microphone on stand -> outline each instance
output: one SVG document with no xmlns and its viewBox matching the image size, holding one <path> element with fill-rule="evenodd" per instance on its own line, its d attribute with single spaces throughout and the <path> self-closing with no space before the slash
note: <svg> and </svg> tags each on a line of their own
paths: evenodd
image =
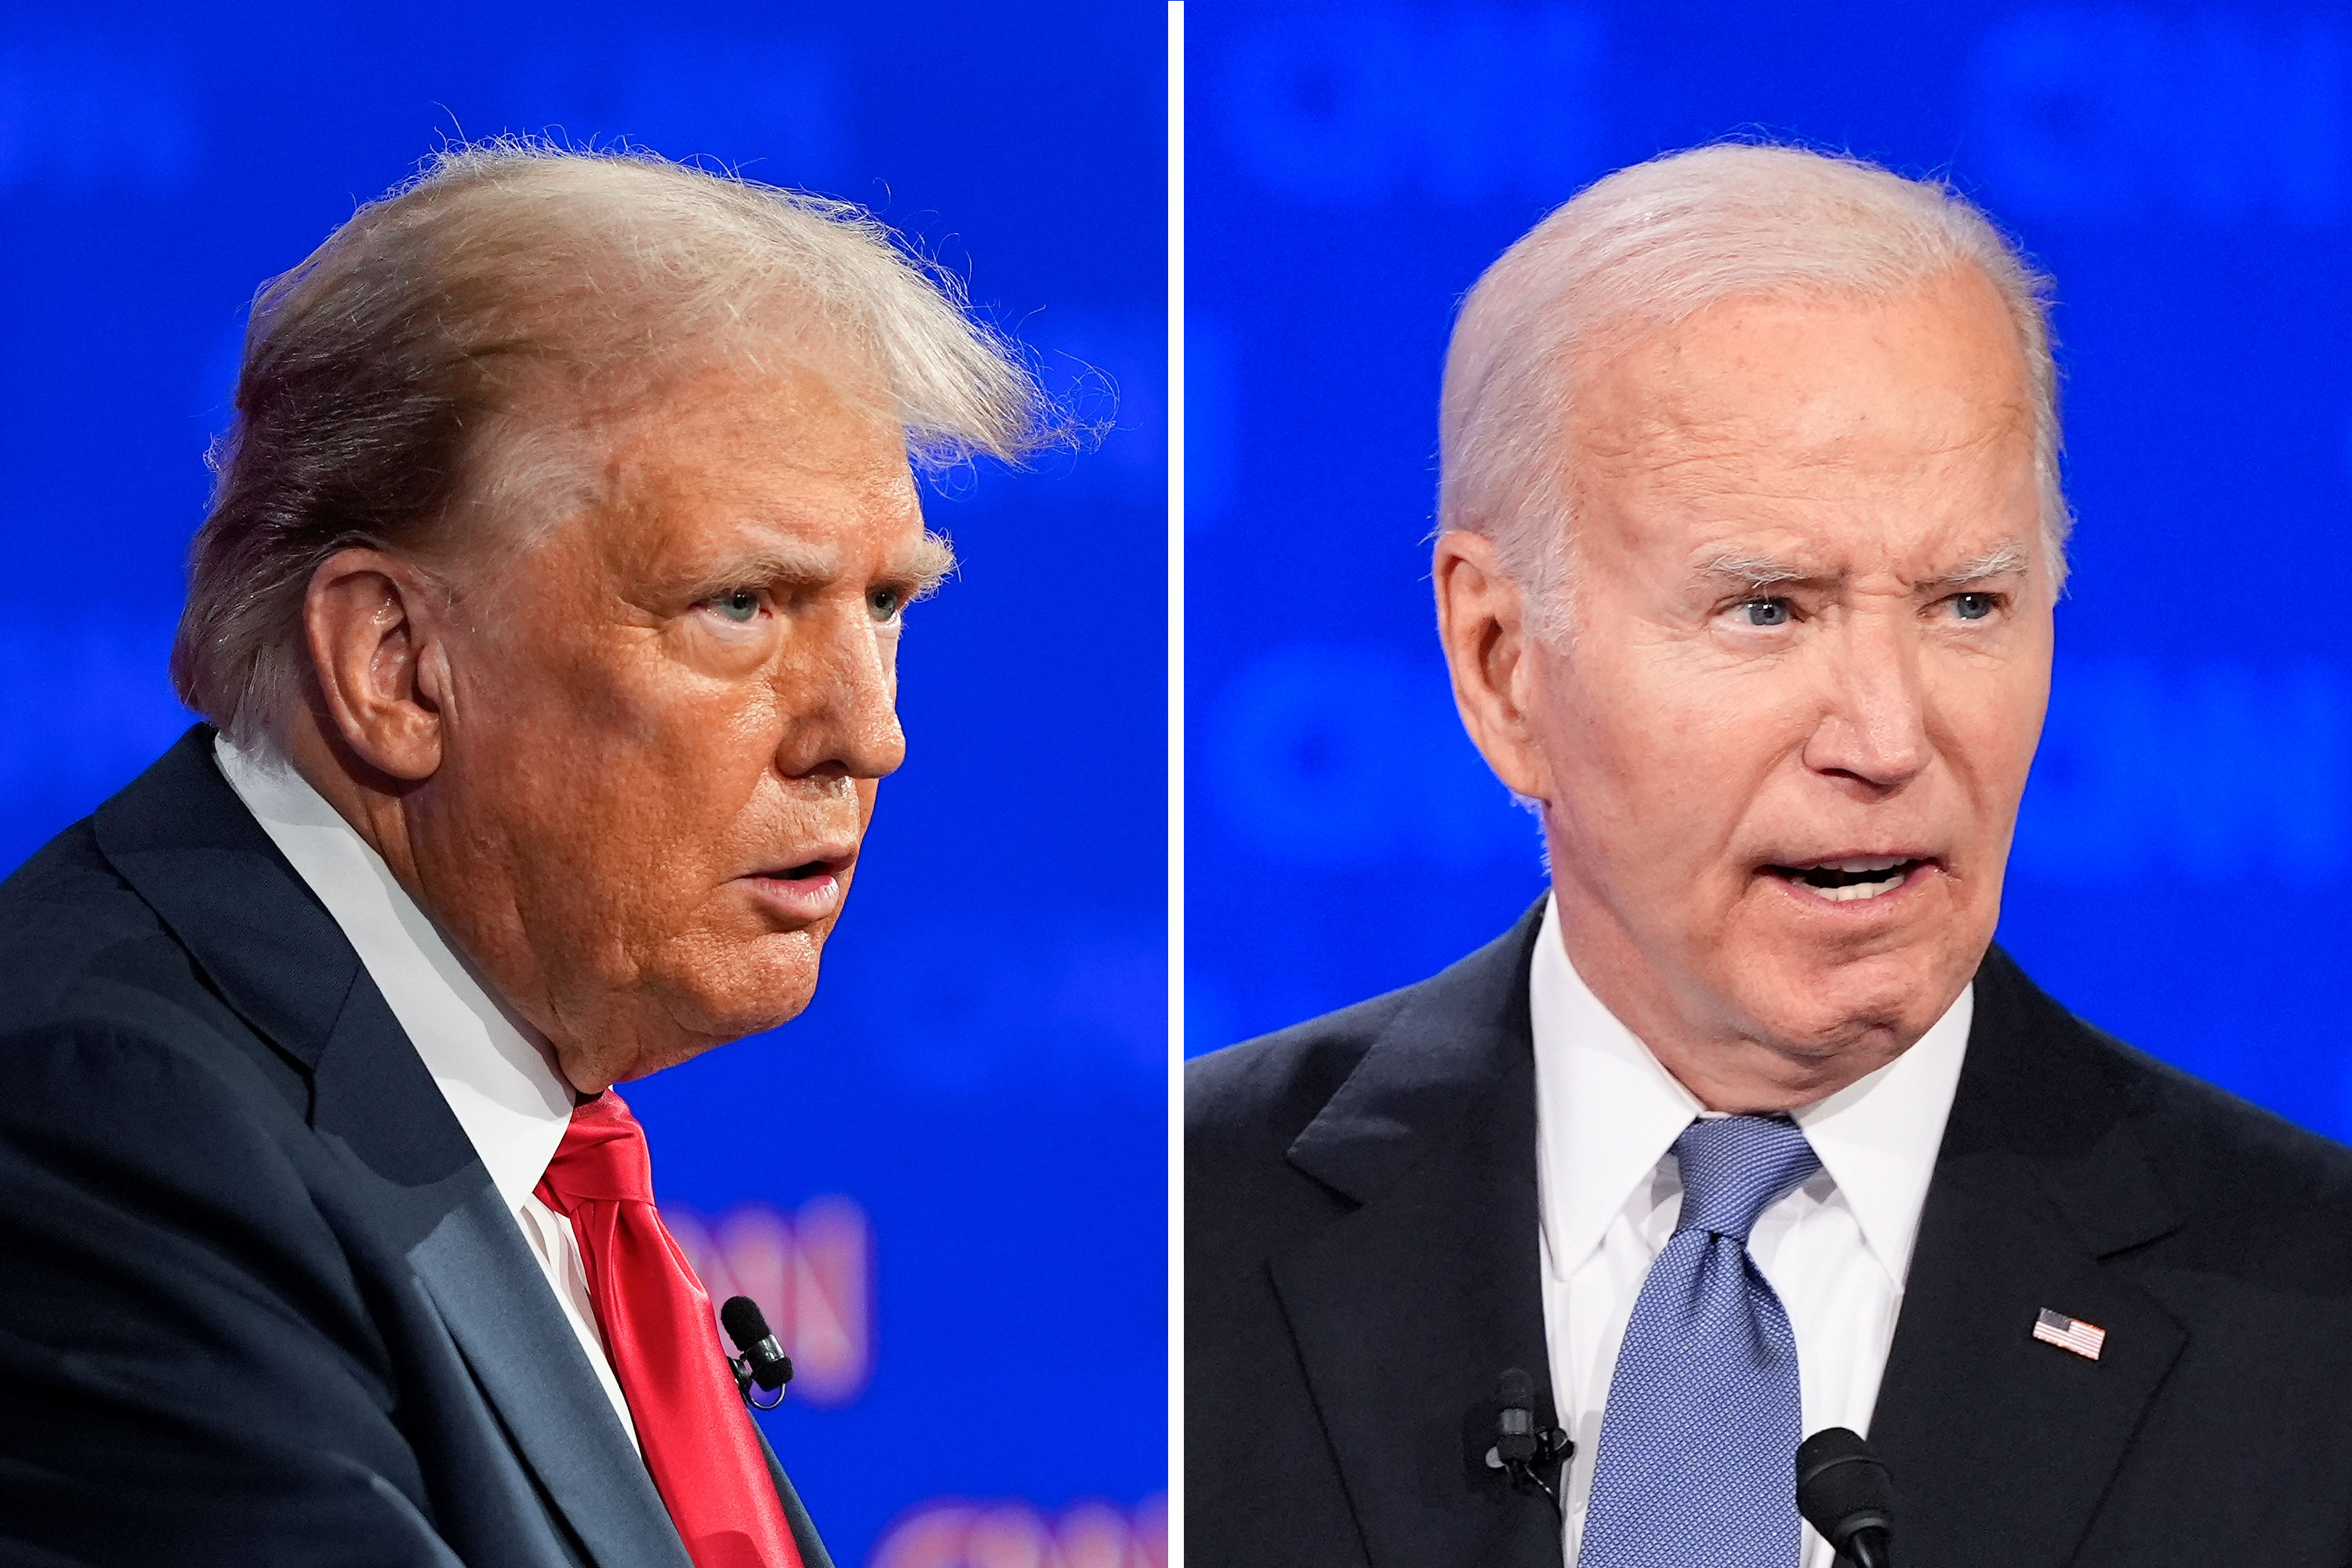
<svg viewBox="0 0 2352 1568">
<path fill-rule="evenodd" d="M 1801 1515 L 1834 1549 L 1842 1562 L 1850 1562 L 1856 1568 L 1891 1568 L 1891 1534 L 1893 1488 L 1890 1472 L 1865 1439 L 1848 1428 L 1833 1427 L 1819 1431 L 1801 1444 L 1795 1458 L 1797 1503 Z"/>
<path fill-rule="evenodd" d="M 792 1363 L 772 1335 L 757 1303 L 749 1296 L 738 1295 L 728 1299 L 720 1308 L 721 1323 L 741 1354 L 728 1358 L 742 1398 L 754 1410 L 770 1410 L 782 1403 L 783 1389 L 794 1373 Z M 754 1384 L 763 1391 L 774 1393 L 776 1397 L 762 1405 L 750 1391 Z"/>
</svg>

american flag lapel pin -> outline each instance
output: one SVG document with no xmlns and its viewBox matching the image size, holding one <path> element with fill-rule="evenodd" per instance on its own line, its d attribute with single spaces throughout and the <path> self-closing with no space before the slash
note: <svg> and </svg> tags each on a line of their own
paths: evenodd
<svg viewBox="0 0 2352 1568">
<path fill-rule="evenodd" d="M 2045 1308 L 2040 1310 L 2032 1337 L 2095 1361 L 2100 1358 L 2106 1331 L 2099 1327 Z"/>
</svg>

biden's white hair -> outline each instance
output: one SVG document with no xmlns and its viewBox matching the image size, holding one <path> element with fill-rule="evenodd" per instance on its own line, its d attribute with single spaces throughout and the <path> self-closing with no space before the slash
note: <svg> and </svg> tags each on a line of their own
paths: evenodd
<svg viewBox="0 0 2352 1568">
<path fill-rule="evenodd" d="M 1727 299 L 1847 296 L 1883 300 L 1918 291 L 1960 268 L 1977 268 L 2005 303 L 2037 398 L 2036 452 L 2044 552 L 2054 586 L 2063 581 L 2070 521 L 2059 474 L 2060 431 L 2049 315 L 2049 282 L 1974 204 L 1940 181 L 1909 179 L 1861 160 L 1790 146 L 1725 142 L 1663 156 L 1605 176 L 1549 215 L 1488 268 L 1464 301 L 1448 350 L 1441 406 L 1440 531 L 1468 531 L 1491 539 L 1502 569 L 1527 590 L 1541 634 L 1564 632 L 1575 523 L 1572 425 L 1580 374 L 1614 351 Z"/>
<path fill-rule="evenodd" d="M 244 747 L 278 752 L 312 679 L 302 616 L 310 579 L 329 556 L 352 545 L 445 556 L 511 546 L 575 502 L 596 459 L 579 437 L 583 396 L 625 409 L 641 402 L 660 374 L 715 358 L 747 367 L 805 364 L 902 431 L 914 466 L 935 472 L 984 453 L 1008 461 L 1073 431 L 1044 395 L 1021 353 L 968 310 L 961 287 L 858 207 L 626 151 L 593 153 L 513 137 L 446 150 L 407 184 L 361 208 L 298 268 L 261 289 L 247 334 L 232 430 L 212 455 L 218 478 L 210 511 L 191 549 L 189 595 L 173 654 L 178 692 Z"/>
</svg>

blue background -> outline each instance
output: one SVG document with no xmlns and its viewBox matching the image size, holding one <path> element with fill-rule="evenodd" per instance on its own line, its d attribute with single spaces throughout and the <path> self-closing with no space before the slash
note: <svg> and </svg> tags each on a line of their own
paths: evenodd
<svg viewBox="0 0 2352 1568">
<path fill-rule="evenodd" d="M 2352 666 L 2341 564 L 2352 483 L 2352 19 L 2339 6 L 1513 3 L 1282 5 L 1197 0 L 1188 12 L 1187 374 L 1188 1049 L 1207 1049 L 1422 977 L 1496 933 L 1541 889 L 1537 836 L 1460 736 L 1432 628 L 1426 577 L 1440 362 L 1455 300 L 1538 216 L 1611 168 L 1738 132 L 1792 137 L 1952 179 L 2013 230 L 2056 279 L 2070 493 L 2079 515 L 2048 730 L 2021 820 L 2000 938 L 2047 988 L 2091 1020 L 2318 1130 L 2352 1135 L 2352 1084 L 2342 1031 L 2352 855 Z"/>
<path fill-rule="evenodd" d="M 207 498 L 203 451 L 225 421 L 245 307 L 260 280 L 289 267 L 446 137 L 532 130 L 741 163 L 751 176 L 865 202 L 964 275 L 987 312 L 1034 345 L 1049 383 L 1118 421 L 1097 450 L 1022 475 L 992 470 L 926 507 L 964 557 L 962 577 L 913 614 L 902 665 L 910 760 L 889 782 L 814 1005 L 795 1024 L 650 1079 L 629 1091 L 650 1132 L 662 1198 L 708 1213 L 842 1193 L 871 1217 L 877 1309 L 871 1382 L 837 1410 L 788 1401 L 767 1427 L 844 1565 L 861 1563 L 893 1517 L 938 1494 L 1022 1500 L 1047 1517 L 1089 1496 L 1131 1510 L 1165 1487 L 1164 18 L 1158 5 L 782 4 L 667 21 L 660 8 L 593 1 L 559 7 L 244 4 L 0 10 L 0 297 L 12 372 L 0 392 L 0 858 L 10 865 L 129 779 L 187 723 L 164 679 L 187 542 Z M 781 1089 L 782 1109 L 765 1119 L 737 1110 L 752 1086 Z"/>
</svg>

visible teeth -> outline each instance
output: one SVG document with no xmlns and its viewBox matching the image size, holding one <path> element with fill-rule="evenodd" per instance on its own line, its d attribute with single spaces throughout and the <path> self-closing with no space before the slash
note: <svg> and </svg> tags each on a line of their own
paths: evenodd
<svg viewBox="0 0 2352 1568">
<path fill-rule="evenodd" d="M 1902 878 L 1875 882 L 1860 882 L 1834 887 L 1816 887 L 1812 889 L 1821 897 L 1834 901 L 1846 901 L 1875 898 L 1904 885 Z M 1883 868 L 1873 866 L 1864 869 L 1878 869 Z M 1839 869 L 1853 868 L 1840 866 Z"/>
<path fill-rule="evenodd" d="M 1899 857 L 1875 857 L 1822 861 L 1801 867 L 1785 865 L 1770 868 L 1774 872 L 1808 888 L 1833 902 L 1874 898 L 1907 884 L 1910 870 L 1921 862 Z"/>
</svg>

